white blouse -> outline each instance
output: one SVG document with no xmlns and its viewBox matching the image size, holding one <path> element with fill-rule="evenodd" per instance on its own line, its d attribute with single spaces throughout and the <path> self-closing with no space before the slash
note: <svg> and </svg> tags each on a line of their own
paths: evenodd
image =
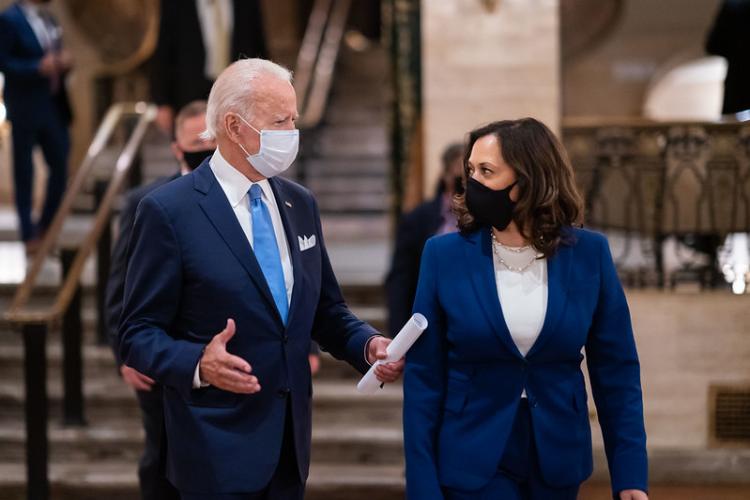
<svg viewBox="0 0 750 500">
<path fill-rule="evenodd" d="M 526 247 L 522 249 L 509 247 L 493 242 L 494 268 L 498 294 L 503 315 L 508 329 L 515 344 L 522 355 L 526 356 L 539 336 L 546 316 L 548 293 L 547 258 L 535 258 L 539 253 L 532 247 Z M 526 397 L 526 392 L 524 388 L 521 397 Z"/>
</svg>

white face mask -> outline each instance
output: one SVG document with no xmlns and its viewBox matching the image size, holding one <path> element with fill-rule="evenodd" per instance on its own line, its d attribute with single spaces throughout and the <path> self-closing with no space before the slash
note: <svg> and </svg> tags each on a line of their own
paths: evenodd
<svg viewBox="0 0 750 500">
<path fill-rule="evenodd" d="M 257 154 L 251 156 L 244 147 L 239 143 L 240 148 L 245 152 L 247 161 L 262 175 L 267 178 L 273 177 L 282 173 L 288 169 L 294 161 L 297 155 L 299 146 L 299 130 L 295 129 L 291 130 L 268 130 L 264 129 L 259 131 L 249 123 L 242 117 L 238 115 L 240 119 L 256 132 L 260 135 L 260 148 Z"/>
</svg>

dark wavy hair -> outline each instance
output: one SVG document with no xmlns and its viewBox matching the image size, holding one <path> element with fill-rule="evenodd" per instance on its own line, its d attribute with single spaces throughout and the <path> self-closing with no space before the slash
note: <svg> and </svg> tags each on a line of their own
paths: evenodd
<svg viewBox="0 0 750 500">
<path fill-rule="evenodd" d="M 502 158 L 517 174 L 519 195 L 513 217 L 523 236 L 548 258 L 555 253 L 560 244 L 568 243 L 571 236 L 570 227 L 581 225 L 583 217 L 583 200 L 576 187 L 573 170 L 564 148 L 549 128 L 534 118 L 523 118 L 518 120 L 497 121 L 478 128 L 469 132 L 464 157 L 464 183 L 470 174 L 468 163 L 475 142 L 482 137 L 492 134 L 499 140 Z M 454 196 L 453 209 L 458 219 L 459 229 L 463 234 L 477 230 L 480 226 L 467 208 L 465 191 Z"/>
</svg>

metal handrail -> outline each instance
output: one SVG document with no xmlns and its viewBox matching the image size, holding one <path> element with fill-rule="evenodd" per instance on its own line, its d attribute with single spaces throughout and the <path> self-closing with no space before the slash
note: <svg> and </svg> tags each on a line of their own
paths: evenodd
<svg viewBox="0 0 750 500">
<path fill-rule="evenodd" d="M 320 123 L 326 108 L 337 60 L 352 0 L 316 0 L 298 56 L 295 80 L 295 86 L 300 102 L 300 118 L 297 123 L 300 128 L 314 128 Z"/>
<path fill-rule="evenodd" d="M 42 242 L 39 250 L 35 255 L 32 265 L 23 282 L 17 290 L 12 302 L 4 316 L 7 321 L 18 324 L 32 324 L 47 323 L 57 320 L 63 315 L 74 295 L 86 260 L 94 249 L 108 220 L 117 195 L 126 179 L 126 175 L 133 163 L 149 125 L 155 118 L 157 109 L 155 105 L 142 102 L 136 103 L 121 103 L 111 106 L 97 131 L 75 176 L 68 188 L 53 221 Z M 52 251 L 60 235 L 65 221 L 72 209 L 75 200 L 83 188 L 97 158 L 101 154 L 122 118 L 135 115 L 139 117 L 138 121 L 116 162 L 116 167 L 103 199 L 98 207 L 93 224 L 77 252 L 70 270 L 67 274 L 52 306 L 38 311 L 28 311 L 25 307 L 32 295 L 34 286 L 45 261 Z"/>
<path fill-rule="evenodd" d="M 310 15 L 303 39 L 298 54 L 295 67 L 294 86 L 300 106 L 300 110 L 303 111 L 307 101 L 310 84 L 318 57 L 322 38 L 330 15 L 330 10 L 333 0 L 316 0 Z"/>
</svg>

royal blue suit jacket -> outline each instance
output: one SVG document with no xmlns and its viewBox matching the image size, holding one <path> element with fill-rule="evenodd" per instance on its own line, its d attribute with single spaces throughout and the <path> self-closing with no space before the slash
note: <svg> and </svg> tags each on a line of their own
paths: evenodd
<svg viewBox="0 0 750 500">
<path fill-rule="evenodd" d="M 404 431 L 408 498 L 415 500 L 442 498 L 441 485 L 466 490 L 482 488 L 497 472 L 524 387 L 528 396 L 541 470 L 546 483 L 561 487 L 582 483 L 592 472 L 592 449 L 585 383 L 580 366 L 585 348 L 589 373 L 610 470 L 613 491 L 647 488 L 647 460 L 639 364 L 627 303 L 604 236 L 585 230 L 569 229 L 566 243 L 548 261 L 548 307 L 540 336 L 525 358 L 515 346 L 503 317 L 497 293 L 489 230 L 482 230 L 464 235 L 457 233 L 431 238 L 424 249 L 414 310 L 425 315 L 430 325 L 408 353 L 404 379 Z"/>
<path fill-rule="evenodd" d="M 368 367 L 363 353 L 367 340 L 377 332 L 351 314 L 344 302 L 325 249 L 316 201 L 308 190 L 286 179 L 269 179 L 282 217 L 293 265 L 294 283 L 286 329 L 249 243 L 207 160 L 194 172 L 177 179 L 150 193 L 140 203 L 129 246 L 129 259 L 119 332 L 121 361 L 164 385 L 165 409 L 168 448 L 167 475 L 179 490 L 200 494 L 256 491 L 266 487 L 279 461 L 288 398 L 291 402 L 296 456 L 302 481 L 307 477 L 310 453 L 312 384 L 308 359 L 311 337 L 335 357 L 346 360 L 363 373 Z M 214 387 L 192 389 L 193 374 L 205 345 L 224 328 L 228 317 L 235 320 L 237 332 L 227 345 L 228 351 L 249 361 L 263 389 L 254 395 L 233 394 Z M 318 244 L 301 252 L 298 236 L 315 236 Z"/>
</svg>

